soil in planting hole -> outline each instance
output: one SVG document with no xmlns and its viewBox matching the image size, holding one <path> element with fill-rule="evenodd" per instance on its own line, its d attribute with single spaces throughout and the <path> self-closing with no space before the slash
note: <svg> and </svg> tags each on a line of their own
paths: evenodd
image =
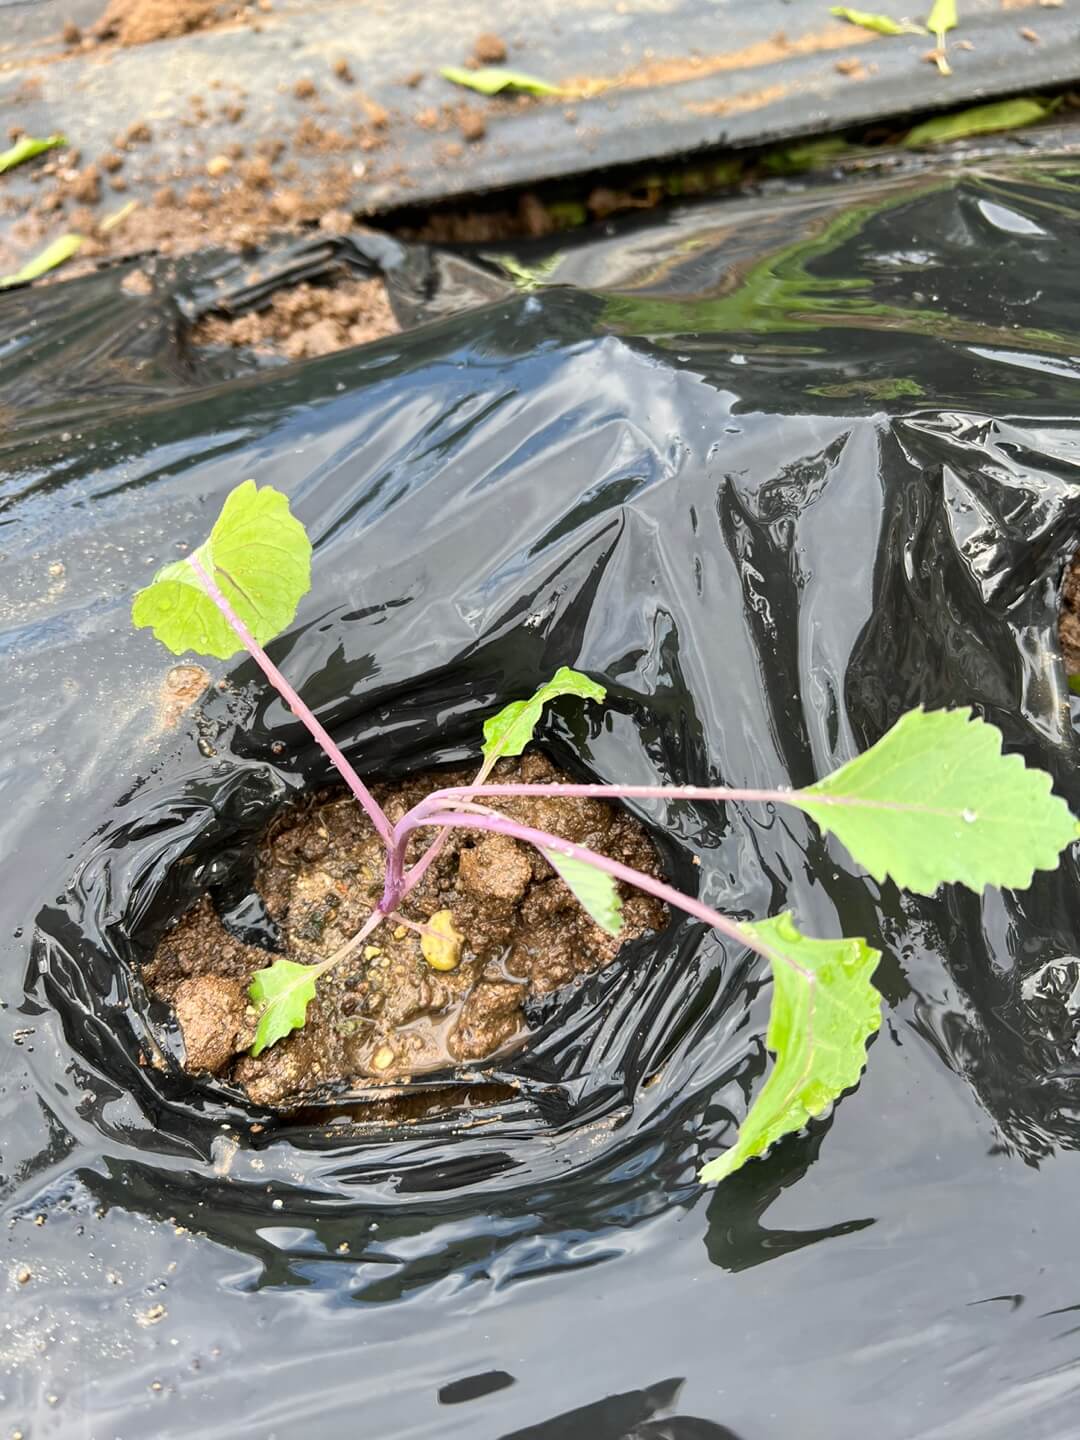
<svg viewBox="0 0 1080 1440">
<path fill-rule="evenodd" d="M 1059 619 L 1059 637 L 1065 669 L 1068 676 L 1080 675 L 1080 550 L 1077 550 L 1067 568 L 1062 589 Z"/>
<path fill-rule="evenodd" d="M 322 1088 L 337 1084 L 401 1083 L 411 1076 L 484 1060 L 521 1043 L 527 1034 L 524 1005 L 614 961 L 622 943 L 664 924 L 666 908 L 650 897 L 624 888 L 623 932 L 615 939 L 595 925 L 539 853 L 508 837 L 453 830 L 438 858 L 400 908 L 403 917 L 423 925 L 444 911 L 463 940 L 458 965 L 449 971 L 434 970 L 423 956 L 419 933 L 387 920 L 360 953 L 343 961 L 321 979 L 305 1025 L 256 1058 L 248 1054 L 257 1018 L 246 994 L 252 975 L 275 957 L 228 934 L 205 896 L 161 941 L 143 973 L 150 994 L 173 1005 L 183 1034 L 188 1071 L 214 1074 L 242 1088 L 254 1103 L 287 1107 Z M 319 796 L 276 817 L 259 845 L 255 885 L 283 937 L 283 956 L 305 964 L 332 955 L 357 933 L 383 893 L 383 850 L 371 824 L 351 795 Z M 603 801 L 548 797 L 504 797 L 486 802 L 518 821 L 589 847 L 655 876 L 659 859 L 643 827 L 622 808 Z M 394 785 L 374 786 L 374 794 L 393 822 L 434 789 L 471 783 L 472 771 L 426 772 Z M 493 781 L 539 784 L 570 780 L 539 754 L 497 766 Z M 413 835 L 408 861 L 419 859 L 435 832 Z"/>
<path fill-rule="evenodd" d="M 259 353 L 283 356 L 287 361 L 313 358 L 399 332 L 381 278 L 340 281 L 332 286 L 304 283 L 274 293 L 267 308 L 234 317 L 211 315 L 202 319 L 192 332 L 192 343 L 198 346 L 222 346 L 251 349 Z"/>
</svg>

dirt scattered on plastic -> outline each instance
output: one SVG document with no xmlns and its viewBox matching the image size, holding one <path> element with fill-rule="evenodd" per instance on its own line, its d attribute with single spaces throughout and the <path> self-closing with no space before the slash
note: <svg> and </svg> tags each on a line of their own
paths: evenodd
<svg viewBox="0 0 1080 1440">
<path fill-rule="evenodd" d="M 845 57 L 833 63 L 836 72 L 849 78 L 859 80 L 867 78 L 877 67 L 868 67 L 857 57 Z"/>
<path fill-rule="evenodd" d="M 272 961 L 265 950 L 244 944 L 226 931 L 205 897 L 160 941 L 143 975 L 151 995 L 174 1006 L 185 1042 L 189 1071 L 213 1073 L 245 1090 L 255 1103 L 285 1106 L 330 1086 L 399 1085 L 411 1076 L 481 1062 L 526 1042 L 526 1006 L 615 961 L 622 942 L 662 926 L 665 907 L 635 891 L 624 891 L 624 934 L 616 939 L 595 925 L 539 853 L 507 837 L 456 830 L 400 910 L 405 920 L 424 925 L 447 911 L 464 945 L 456 968 L 437 971 L 423 958 L 422 937 L 403 923 L 387 920 L 359 953 L 344 959 L 321 979 L 305 1025 L 257 1057 L 248 1056 L 257 1017 L 246 996 L 252 975 Z M 334 954 L 357 933 L 383 891 L 383 849 L 370 823 L 351 796 L 321 796 L 285 812 L 272 823 L 259 848 L 255 885 L 282 937 L 285 958 L 313 964 Z M 504 797 L 491 799 L 492 808 L 653 874 L 659 871 L 657 855 L 643 827 L 623 809 L 601 801 L 546 797 Z M 434 789 L 470 783 L 471 771 L 425 773 L 391 786 L 373 787 L 392 822 Z M 538 784 L 567 779 L 544 756 L 532 754 L 497 767 L 496 779 Z M 433 836 L 415 834 L 408 861 L 414 864 Z"/>
<path fill-rule="evenodd" d="M 160 732 L 176 728 L 181 718 L 201 697 L 211 683 L 211 675 L 203 666 L 189 663 L 172 666 L 162 680 L 157 703 L 157 724 Z"/>
<path fill-rule="evenodd" d="M 266 308 L 236 316 L 210 315 L 201 320 L 192 333 L 191 342 L 198 346 L 224 346 L 249 349 L 266 354 L 278 354 L 291 361 L 312 358 L 397 333 L 399 328 L 389 303 L 384 284 L 380 278 L 343 280 L 335 285 L 302 284 L 272 293 Z"/>
<path fill-rule="evenodd" d="M 484 112 L 480 108 L 467 104 L 460 104 L 456 109 L 456 121 L 461 134 L 465 140 L 472 143 L 480 141 L 487 135 L 487 120 Z"/>
<path fill-rule="evenodd" d="M 688 107 L 693 113 L 702 115 L 723 116 L 749 112 L 777 102 L 790 92 L 791 86 L 784 84 L 776 84 L 712 101 L 692 104 Z"/>
<path fill-rule="evenodd" d="M 794 57 L 848 49 L 852 46 L 872 43 L 880 38 L 876 33 L 849 25 L 830 25 L 821 30 L 791 39 L 783 32 L 738 50 L 709 55 L 695 55 L 649 60 L 612 76 L 581 75 L 562 82 L 564 90 L 584 96 L 601 93 L 610 88 L 656 88 L 688 82 L 724 72 L 757 69 Z"/>
<path fill-rule="evenodd" d="M 386 108 L 358 91 L 336 93 L 332 126 L 323 118 L 328 112 L 311 77 L 302 74 L 295 80 L 295 92 L 309 99 L 306 115 L 280 135 L 223 143 L 218 130 L 215 148 L 199 154 L 199 136 L 214 119 L 239 126 L 246 116 L 248 97 L 241 86 L 212 85 L 206 94 L 194 93 L 176 125 L 192 131 L 191 160 L 178 170 L 156 154 L 150 126 L 139 120 L 94 156 L 83 156 L 74 145 L 48 153 L 19 175 L 33 190 L 0 195 L 0 273 L 13 272 L 64 231 L 76 232 L 84 240 L 76 257 L 38 283 L 48 284 L 89 271 L 102 261 L 145 252 L 176 255 L 216 244 L 242 252 L 263 242 L 316 227 L 341 232 L 341 215 L 351 224 L 358 184 L 377 177 L 388 165 L 375 157 L 387 145 L 392 117 Z M 261 12 L 273 8 L 270 0 L 247 6 L 198 0 L 111 0 L 97 24 L 87 33 L 71 22 L 63 34 L 67 49 L 58 60 L 98 47 L 146 44 L 219 24 L 256 25 Z M 340 81 L 352 76 L 343 58 L 330 67 Z M 112 209 L 109 201 L 134 189 L 138 198 Z"/>
<path fill-rule="evenodd" d="M 145 198 L 105 214 L 102 166 L 82 163 L 77 151 L 59 151 L 34 170 L 33 181 L 41 187 L 41 198 L 27 206 L 23 197 L 0 198 L 0 217 L 11 217 L 0 256 L 0 268 L 13 270 L 64 229 L 84 236 L 78 256 L 46 280 L 65 278 L 91 270 L 98 261 L 149 252 L 174 256 L 216 244 L 242 253 L 268 239 L 316 227 L 338 234 L 353 227 L 351 207 L 362 162 L 357 155 L 373 155 L 386 141 L 380 129 L 366 119 L 354 121 L 342 132 L 330 130 L 309 117 L 296 127 L 291 152 L 278 140 L 260 140 L 247 149 L 238 143 L 197 162 L 197 169 L 184 180 L 170 177 Z M 129 134 L 123 147 L 107 152 L 110 190 L 126 184 L 116 162 L 145 182 L 156 177 L 152 145 L 142 152 Z"/>
</svg>

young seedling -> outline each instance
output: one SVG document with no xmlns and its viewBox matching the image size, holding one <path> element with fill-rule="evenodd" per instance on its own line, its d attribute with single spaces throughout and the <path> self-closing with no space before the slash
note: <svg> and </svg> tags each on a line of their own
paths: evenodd
<svg viewBox="0 0 1080 1440">
<path fill-rule="evenodd" d="M 871 748 L 817 783 L 799 790 L 701 786 L 487 783 L 497 760 L 522 754 L 547 703 L 566 695 L 600 703 L 604 686 L 565 666 L 530 697 L 507 705 L 484 725 L 482 764 L 473 784 L 432 792 L 393 825 L 328 733 L 261 647 L 290 624 L 310 582 L 311 545 L 283 495 L 248 479 L 229 495 L 208 539 L 186 558 L 165 567 L 134 599 L 133 618 L 176 654 L 191 650 L 227 660 L 244 648 L 315 739 L 368 815 L 386 850 L 385 881 L 380 902 L 348 945 L 316 965 L 278 959 L 255 975 L 248 993 L 260 1013 L 252 1053 L 258 1054 L 304 1024 L 319 978 L 358 949 L 385 920 L 402 923 L 398 910 L 454 828 L 505 835 L 539 849 L 596 924 L 616 936 L 622 927 L 618 881 L 640 889 L 755 952 L 769 963 L 774 984 L 766 1042 L 776 1061 L 729 1150 L 703 1167 L 701 1180 L 717 1182 L 819 1114 L 861 1078 L 869 1038 L 880 1026 L 881 998 L 871 981 L 881 955 L 861 938 L 815 939 L 801 934 L 789 912 L 752 923 L 738 922 L 666 883 L 556 835 L 524 825 L 485 804 L 488 799 L 515 795 L 715 802 L 797 808 L 838 839 L 872 876 L 929 896 L 942 884 L 1026 888 L 1037 870 L 1052 870 L 1080 829 L 1048 777 L 1013 754 L 1003 756 L 1001 732 L 964 709 L 908 712 Z M 425 959 L 436 968 L 453 968 L 462 943 L 444 911 L 419 928 Z M 416 863 L 407 865 L 408 838 L 419 829 L 437 837 Z"/>
</svg>

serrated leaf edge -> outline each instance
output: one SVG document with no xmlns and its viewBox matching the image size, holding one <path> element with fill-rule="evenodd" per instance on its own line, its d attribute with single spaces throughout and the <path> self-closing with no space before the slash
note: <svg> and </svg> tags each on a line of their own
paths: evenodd
<svg viewBox="0 0 1080 1440">
<path fill-rule="evenodd" d="M 765 1158 L 777 1144 L 801 1134 L 809 1120 L 819 1118 L 859 1084 L 868 1062 L 867 1045 L 881 1025 L 881 1003 L 879 994 L 877 1023 L 866 1030 L 861 1039 L 862 1053 L 856 1072 L 830 1097 L 813 1109 L 801 1101 L 799 1107 L 804 1113 L 802 1122 L 753 1151 L 736 1158 L 741 1134 L 779 1062 L 776 1036 L 774 1032 L 775 1010 L 775 994 L 774 990 L 765 1037 L 766 1048 L 773 1058 L 772 1066 L 758 1095 L 749 1107 L 732 1144 L 724 1153 L 705 1163 L 699 1170 L 699 1181 L 704 1184 L 717 1184 L 753 1160 Z M 801 972 L 814 990 L 819 982 L 818 973 L 798 965 L 760 936 L 759 927 L 763 922 L 749 922 L 739 927 L 747 933 L 747 943 L 767 958 L 775 985 L 776 967 L 781 964 Z M 841 937 L 831 943 L 838 945 L 855 945 L 865 966 L 865 980 L 873 987 L 872 978 L 882 958 L 882 952 L 869 944 L 864 937 Z M 786 1093 L 793 1096 L 812 1071 L 812 1054 L 805 1067 Z M 789 910 L 769 919 L 775 921 L 786 921 L 796 930 L 793 913 Z M 797 934 L 799 939 L 816 940 L 821 938 Z M 855 1011 L 849 1011 L 855 1021 L 859 1019 Z"/>
</svg>

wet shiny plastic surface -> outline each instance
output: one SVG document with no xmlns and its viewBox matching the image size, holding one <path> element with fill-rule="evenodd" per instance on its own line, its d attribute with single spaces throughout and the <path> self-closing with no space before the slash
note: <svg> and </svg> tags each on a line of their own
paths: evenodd
<svg viewBox="0 0 1080 1440">
<path fill-rule="evenodd" d="M 1075 1435 L 1080 1378 L 1075 1210 L 1080 1177 L 1076 859 L 1022 895 L 910 897 L 876 885 L 800 817 L 681 805 L 655 811 L 671 875 L 741 917 L 792 909 L 808 932 L 861 934 L 881 949 L 886 1016 L 861 1086 L 825 1121 L 710 1192 L 696 1184 L 697 1165 L 728 1143 L 763 1072 L 767 992 L 758 965 L 684 922 L 541 1015 L 535 1049 L 498 1073 L 518 1086 L 512 1103 L 374 1138 L 326 1108 L 319 1124 L 279 1122 L 182 1075 L 130 967 L 190 895 L 209 885 L 232 910 L 243 897 L 253 834 L 288 796 L 326 777 L 320 758 L 250 664 L 215 665 L 213 689 L 186 711 L 168 703 L 169 658 L 128 622 L 130 592 L 207 530 L 226 491 L 247 475 L 285 489 L 316 543 L 314 588 L 272 653 L 366 774 L 475 755 L 483 716 L 565 662 L 604 678 L 611 702 L 603 716 L 553 715 L 545 740 L 561 764 L 609 780 L 803 785 L 849 757 L 912 705 L 973 704 L 1080 806 L 1068 695 L 1055 643 L 1056 586 L 1080 528 L 1080 275 L 1074 262 L 1080 162 L 1043 156 L 684 212 L 600 241 L 562 260 L 559 287 L 511 297 L 356 351 L 234 381 L 202 378 L 180 342 L 174 302 L 128 295 L 107 275 L 0 299 L 4 736 L 3 929 L 4 1420 L 31 1436 L 426 1437 L 968 1440 Z"/>
</svg>

